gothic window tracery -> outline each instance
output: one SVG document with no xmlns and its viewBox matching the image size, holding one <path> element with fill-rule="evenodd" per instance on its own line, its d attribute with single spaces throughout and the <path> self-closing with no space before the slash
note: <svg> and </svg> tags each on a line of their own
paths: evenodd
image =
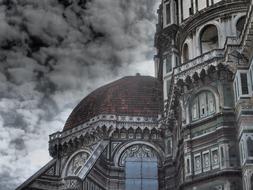
<svg viewBox="0 0 253 190">
<path fill-rule="evenodd" d="M 126 159 L 131 158 L 148 158 L 150 159 L 157 158 L 156 153 L 152 148 L 146 145 L 142 144 L 137 144 L 130 147 L 123 152 L 120 158 L 119 163 L 120 166 L 124 166 L 125 164 Z"/>
<path fill-rule="evenodd" d="M 215 104 L 214 95 L 209 91 L 204 91 L 200 93 L 194 98 L 191 110 L 192 120 L 194 121 L 198 119 L 206 117 L 214 113 L 215 113 Z"/>
</svg>

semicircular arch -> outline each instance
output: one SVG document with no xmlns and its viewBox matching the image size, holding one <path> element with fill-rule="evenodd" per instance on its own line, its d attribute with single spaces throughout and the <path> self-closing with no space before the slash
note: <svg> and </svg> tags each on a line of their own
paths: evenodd
<svg viewBox="0 0 253 190">
<path fill-rule="evenodd" d="M 156 145 L 146 141 L 135 141 L 131 142 L 125 143 L 117 149 L 114 155 L 114 158 L 113 158 L 115 165 L 120 166 L 124 166 L 125 159 L 129 157 L 138 157 L 153 158 L 157 158 L 159 164 L 161 165 L 161 164 L 164 159 L 164 153 L 161 148 Z"/>
<path fill-rule="evenodd" d="M 82 149 L 73 153 L 67 160 L 65 166 L 64 166 L 61 174 L 62 178 L 69 176 L 73 176 L 77 175 L 74 173 L 77 173 L 85 163 L 90 155 L 91 155 L 91 151 L 87 149 Z M 72 174 L 68 173 L 70 170 L 73 170 Z M 71 169 L 70 168 L 71 166 Z"/>
</svg>

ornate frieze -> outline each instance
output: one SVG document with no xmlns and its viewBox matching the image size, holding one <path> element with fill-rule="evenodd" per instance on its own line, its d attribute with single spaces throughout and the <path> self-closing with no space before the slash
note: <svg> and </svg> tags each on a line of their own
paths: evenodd
<svg viewBox="0 0 253 190">
<path fill-rule="evenodd" d="M 60 139 L 61 139 L 61 142 L 66 141 L 75 137 L 83 135 L 87 133 L 91 134 L 96 132 L 97 129 L 102 128 L 106 128 L 107 130 L 111 128 L 131 128 L 129 127 L 135 128 L 139 128 L 137 127 L 144 128 L 148 127 L 147 128 L 151 129 L 157 126 L 157 124 L 160 118 L 152 117 L 140 117 L 126 116 L 106 115 L 99 115 L 95 117 L 94 117 L 87 122 L 79 126 L 69 130 L 61 132 L 57 132 L 51 135 L 50 134 L 49 141 L 52 142 L 56 141 Z"/>
<path fill-rule="evenodd" d="M 100 115 L 93 118 L 89 121 L 79 126 L 69 130 L 61 132 L 53 133 L 55 134 L 50 135 L 49 146 L 50 154 L 53 156 L 58 154 L 56 153 L 64 149 L 63 153 L 66 154 L 72 153 L 68 151 L 74 151 L 79 148 L 83 146 L 91 146 L 96 143 L 103 139 L 110 138 L 113 134 L 113 137 L 122 139 L 133 138 L 142 139 L 146 134 L 146 138 L 150 136 L 154 139 L 160 138 L 156 131 L 154 134 L 151 130 L 157 130 L 158 126 L 158 120 L 161 118 L 149 117 L 142 117 L 107 115 Z M 115 135 L 115 131 L 117 128 L 121 132 Z M 145 130 L 149 130 L 149 133 L 142 135 Z M 131 128 L 133 133 L 128 133 Z"/>
<path fill-rule="evenodd" d="M 119 164 L 121 165 L 119 166 L 124 166 L 125 164 L 125 160 L 128 158 L 157 158 L 156 152 L 150 147 L 144 144 L 137 144 L 130 147 L 123 152 L 120 158 Z"/>
</svg>

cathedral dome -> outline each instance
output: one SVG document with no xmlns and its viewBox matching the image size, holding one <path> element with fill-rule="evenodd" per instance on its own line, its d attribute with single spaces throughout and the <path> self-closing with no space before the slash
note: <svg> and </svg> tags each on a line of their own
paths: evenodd
<svg viewBox="0 0 253 190">
<path fill-rule="evenodd" d="M 88 121 L 92 118 L 98 115 L 103 114 L 110 114 L 124 116 L 132 116 L 153 117 L 157 117 L 162 111 L 163 100 L 162 95 L 162 85 L 159 80 L 153 77 L 147 76 L 127 76 L 101 87 L 97 89 L 91 93 L 80 102 L 74 109 L 67 120 L 64 127 L 63 131 L 71 129 Z"/>
</svg>

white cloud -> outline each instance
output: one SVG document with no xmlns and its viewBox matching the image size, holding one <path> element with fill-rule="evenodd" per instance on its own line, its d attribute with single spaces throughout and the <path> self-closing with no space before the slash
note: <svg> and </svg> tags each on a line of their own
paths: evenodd
<svg viewBox="0 0 253 190">
<path fill-rule="evenodd" d="M 9 1 L 0 1 L 0 128 L 0 189 L 13 189 L 46 163 L 50 158 L 48 154 L 48 135 L 62 129 L 67 118 L 74 106 L 87 94 L 98 87 L 121 77 L 138 73 L 145 75 L 153 75 L 153 38 L 155 30 L 157 0 L 92 0 L 84 9 L 77 5 L 78 0 L 74 1 L 67 6 L 62 4 L 57 0 L 11 0 Z"/>
</svg>

